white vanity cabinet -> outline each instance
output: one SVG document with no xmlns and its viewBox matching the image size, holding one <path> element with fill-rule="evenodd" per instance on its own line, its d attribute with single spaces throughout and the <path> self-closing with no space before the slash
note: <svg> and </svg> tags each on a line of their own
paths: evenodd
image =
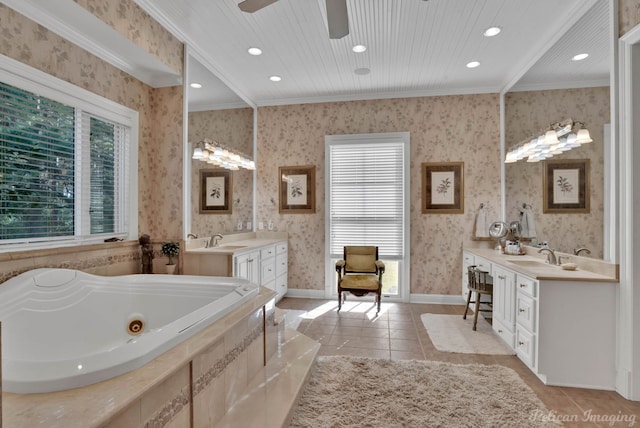
<svg viewBox="0 0 640 428">
<path fill-rule="evenodd" d="M 537 289 L 539 284 L 536 280 L 520 274 L 516 274 L 516 301 L 515 310 L 516 324 L 515 349 L 518 356 L 525 364 L 535 371 L 537 367 L 536 351 L 537 347 L 537 336 L 538 330 L 536 322 L 537 316 Z"/>
<path fill-rule="evenodd" d="M 614 389 L 616 374 L 615 366 L 616 294 L 618 286 L 616 278 L 579 269 L 571 273 L 528 256 L 522 258 L 497 254 L 491 250 L 474 250 L 464 252 L 474 259 L 474 264 L 489 263 L 494 282 L 492 323 L 494 331 L 514 349 L 517 357 L 547 385 L 567 386 L 600 389 Z M 521 259 L 528 263 L 527 268 L 520 267 Z"/>
<path fill-rule="evenodd" d="M 288 289 L 288 244 L 285 238 L 271 239 L 258 237 L 253 239 L 236 240 L 220 246 L 207 248 L 203 246 L 189 249 L 184 253 L 184 274 L 191 275 L 222 276 L 231 276 L 243 278 L 260 285 L 271 289 L 277 293 L 276 301 L 280 300 L 286 293 Z"/>
<path fill-rule="evenodd" d="M 514 347 L 514 340 L 516 319 L 514 310 L 516 298 L 516 274 L 494 263 L 493 268 L 493 299 L 492 326 L 494 331 L 512 348 Z"/>
<path fill-rule="evenodd" d="M 260 278 L 259 274 L 260 252 L 258 251 L 252 251 L 233 256 L 233 276 L 243 278 L 255 283 L 259 283 Z"/>
<path fill-rule="evenodd" d="M 275 270 L 276 274 L 275 285 L 275 291 L 277 292 L 277 296 L 276 300 L 280 300 L 286 293 L 288 289 L 288 246 L 287 242 L 284 242 L 276 244 L 276 257 Z"/>
</svg>

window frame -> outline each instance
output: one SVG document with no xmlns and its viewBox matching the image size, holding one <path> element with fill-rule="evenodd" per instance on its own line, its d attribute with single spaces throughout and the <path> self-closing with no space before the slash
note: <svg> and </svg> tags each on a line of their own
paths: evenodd
<svg viewBox="0 0 640 428">
<path fill-rule="evenodd" d="M 404 229 L 403 237 L 404 243 L 404 255 L 402 259 L 394 259 L 399 261 L 398 283 L 398 294 L 394 296 L 388 296 L 388 301 L 397 301 L 408 302 L 410 295 L 410 196 L 410 132 L 391 132 L 387 133 L 325 135 L 325 142 L 325 297 L 335 299 L 337 295 L 335 260 L 331 258 L 330 215 L 330 199 L 331 185 L 330 180 L 331 160 L 330 149 L 332 145 L 349 144 L 364 144 L 368 145 L 390 143 L 403 143 L 403 166 L 404 170 L 403 179 L 404 193 L 403 197 L 404 207 L 403 219 Z"/>
<path fill-rule="evenodd" d="M 124 216 L 123 221 L 124 227 L 122 232 L 107 234 L 111 237 L 118 237 L 124 239 L 137 239 L 138 229 L 138 173 L 137 169 L 138 161 L 139 112 L 101 96 L 8 57 L 0 54 L 0 81 L 23 90 L 31 92 L 78 109 L 84 114 L 129 127 L 128 152 L 128 159 L 125 163 L 126 185 L 121 189 L 124 193 L 122 197 L 123 205 L 117 215 Z M 79 235 L 77 226 L 73 236 L 34 238 L 0 244 L 0 252 L 47 248 L 53 248 L 103 242 L 106 235 Z M 74 211 L 74 217 L 79 220 L 83 217 Z M 125 174 L 116 179 L 121 181 Z"/>
</svg>

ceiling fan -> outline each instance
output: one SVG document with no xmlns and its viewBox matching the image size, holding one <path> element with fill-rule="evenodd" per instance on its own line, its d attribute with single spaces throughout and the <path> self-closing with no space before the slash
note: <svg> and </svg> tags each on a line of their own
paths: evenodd
<svg viewBox="0 0 640 428">
<path fill-rule="evenodd" d="M 325 0 L 326 2 L 328 27 L 330 39 L 340 39 L 349 34 L 349 27 L 347 5 L 347 0 Z M 238 4 L 239 8 L 244 12 L 253 13 L 279 0 L 245 0 Z"/>
</svg>

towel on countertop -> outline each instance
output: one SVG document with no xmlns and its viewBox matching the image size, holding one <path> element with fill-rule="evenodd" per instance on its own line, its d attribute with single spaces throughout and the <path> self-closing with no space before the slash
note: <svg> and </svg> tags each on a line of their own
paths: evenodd
<svg viewBox="0 0 640 428">
<path fill-rule="evenodd" d="M 535 238 L 537 233 L 535 225 L 534 214 L 530 207 L 526 207 L 522 209 L 520 214 L 521 234 L 522 238 Z"/>
<path fill-rule="evenodd" d="M 487 216 L 486 211 L 482 206 L 478 211 L 476 215 L 475 232 L 475 236 L 478 238 L 485 238 L 489 237 L 489 228 L 487 222 Z"/>
</svg>

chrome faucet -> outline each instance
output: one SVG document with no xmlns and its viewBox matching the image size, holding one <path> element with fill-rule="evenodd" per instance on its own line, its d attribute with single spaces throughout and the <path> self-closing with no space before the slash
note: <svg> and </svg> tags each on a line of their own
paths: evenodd
<svg viewBox="0 0 640 428">
<path fill-rule="evenodd" d="M 209 244 L 209 247 L 217 247 L 219 246 L 218 241 L 221 239 L 223 239 L 223 237 L 221 234 L 217 233 L 211 237 Z"/>
<path fill-rule="evenodd" d="M 198 236 L 192 233 L 190 233 L 187 235 L 187 239 L 197 239 L 198 237 Z"/>
<path fill-rule="evenodd" d="M 583 252 L 587 254 L 591 254 L 590 250 L 588 248 L 582 247 L 581 248 L 575 249 L 574 250 L 574 255 L 579 256 L 581 252 Z"/>
<path fill-rule="evenodd" d="M 540 254 L 544 252 L 547 252 L 547 258 L 546 262 L 549 264 L 556 265 L 558 264 L 554 251 L 548 248 L 542 248 L 538 250 L 539 255 Z"/>
</svg>

